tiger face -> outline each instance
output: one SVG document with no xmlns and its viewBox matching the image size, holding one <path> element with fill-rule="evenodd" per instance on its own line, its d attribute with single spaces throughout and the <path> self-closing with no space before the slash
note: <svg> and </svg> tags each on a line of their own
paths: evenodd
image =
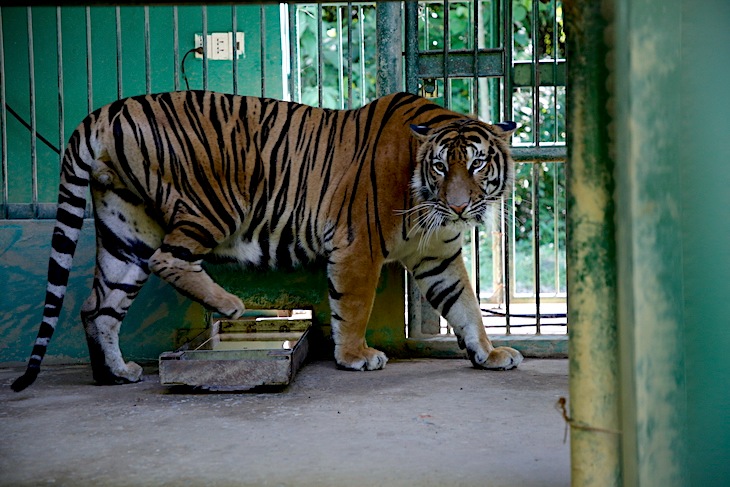
<svg viewBox="0 0 730 487">
<path fill-rule="evenodd" d="M 414 205 L 413 211 L 417 212 L 416 226 L 422 228 L 427 236 L 446 225 L 472 226 L 486 222 L 491 204 L 499 201 L 509 189 L 512 179 L 512 163 L 508 147 L 509 139 L 516 127 L 513 122 L 491 125 L 472 119 L 462 119 L 434 128 L 422 126 L 411 126 L 413 133 L 420 142 L 415 170 L 411 182 Z"/>
</svg>

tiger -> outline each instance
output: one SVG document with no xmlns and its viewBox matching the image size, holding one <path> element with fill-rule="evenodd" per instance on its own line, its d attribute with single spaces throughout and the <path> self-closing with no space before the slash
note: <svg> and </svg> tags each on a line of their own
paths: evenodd
<svg viewBox="0 0 730 487">
<path fill-rule="evenodd" d="M 511 347 L 494 347 L 485 332 L 480 309 L 462 258 L 462 236 L 469 228 L 485 222 L 493 206 L 509 191 L 514 169 L 508 143 L 517 125 L 513 122 L 491 124 L 454 112 L 415 94 L 399 93 L 383 96 L 357 109 L 341 110 L 318 108 L 288 101 L 193 90 L 126 97 L 98 109 L 84 119 L 70 137 L 62 158 L 56 222 L 53 231 L 43 318 L 24 374 L 10 386 L 19 392 L 34 382 L 59 318 L 90 190 L 96 236 L 96 263 L 91 293 L 82 305 L 81 318 L 88 344 L 93 378 L 97 384 L 135 383 L 143 379 L 140 365 L 124 361 L 117 336 L 127 311 L 151 273 L 210 310 L 235 320 L 247 309 L 241 299 L 216 283 L 205 270 L 206 261 L 227 262 L 262 268 L 293 268 L 321 261 L 326 273 L 335 364 L 342 369 L 377 370 L 387 365 L 386 354 L 366 344 L 365 333 L 382 266 L 397 261 L 410 271 L 427 301 L 447 320 L 475 368 L 508 370 L 518 366 L 524 357 Z"/>
</svg>

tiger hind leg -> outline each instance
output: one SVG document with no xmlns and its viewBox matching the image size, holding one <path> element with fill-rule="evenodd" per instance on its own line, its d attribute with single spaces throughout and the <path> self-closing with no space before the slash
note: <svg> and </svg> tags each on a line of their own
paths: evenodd
<svg viewBox="0 0 730 487">
<path fill-rule="evenodd" d="M 237 318 L 243 314 L 245 307 L 240 298 L 228 292 L 215 282 L 202 267 L 203 256 L 212 250 L 190 237 L 190 233 L 179 227 L 164 237 L 162 246 L 155 251 L 149 261 L 151 271 L 170 284 L 180 293 L 227 317 Z"/>
<path fill-rule="evenodd" d="M 94 282 L 92 292 L 82 307 L 81 315 L 88 344 L 94 380 L 99 384 L 120 384 L 141 381 L 142 369 L 137 363 L 124 361 L 119 345 L 118 334 L 127 311 L 149 277 L 148 259 L 161 242 L 163 231 L 145 212 L 142 202 L 126 191 L 93 184 L 92 191 L 94 202 L 97 254 Z"/>
<path fill-rule="evenodd" d="M 150 274 L 144 267 L 134 263 L 121 261 L 103 249 L 99 254 L 92 293 L 82 307 L 82 317 L 88 345 L 94 381 L 99 384 L 118 384 L 136 382 L 141 379 L 142 369 L 137 363 L 124 361 L 119 345 L 118 336 L 122 321 L 129 307 Z"/>
</svg>

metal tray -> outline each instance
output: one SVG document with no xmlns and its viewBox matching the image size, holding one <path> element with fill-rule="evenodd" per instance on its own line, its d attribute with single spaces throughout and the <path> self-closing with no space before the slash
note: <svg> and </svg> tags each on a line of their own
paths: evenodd
<svg viewBox="0 0 730 487">
<path fill-rule="evenodd" d="M 285 386 L 289 384 L 307 357 L 309 349 L 309 332 L 311 320 L 284 318 L 233 319 L 220 319 L 213 321 L 206 331 L 176 351 L 162 353 L 159 358 L 159 373 L 161 384 L 171 386 L 187 386 L 212 391 L 241 391 L 260 386 Z"/>
</svg>

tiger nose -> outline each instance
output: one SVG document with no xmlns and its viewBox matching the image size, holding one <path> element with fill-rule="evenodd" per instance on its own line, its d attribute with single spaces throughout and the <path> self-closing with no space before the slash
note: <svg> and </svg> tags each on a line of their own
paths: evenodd
<svg viewBox="0 0 730 487">
<path fill-rule="evenodd" d="M 454 204 L 450 204 L 449 206 L 457 215 L 461 215 L 467 206 L 467 204 L 458 204 L 460 205 Z"/>
</svg>

